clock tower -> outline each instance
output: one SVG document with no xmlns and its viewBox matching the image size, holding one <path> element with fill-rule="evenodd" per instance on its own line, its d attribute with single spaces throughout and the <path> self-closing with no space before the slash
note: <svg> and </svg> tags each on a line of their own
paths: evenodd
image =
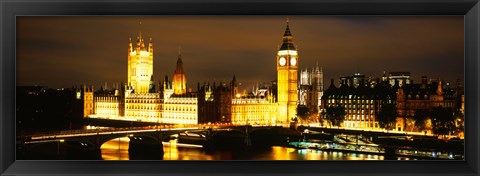
<svg viewBox="0 0 480 176">
<path fill-rule="evenodd" d="M 283 122 L 284 123 L 289 122 L 292 118 L 296 117 L 297 111 L 296 112 L 298 97 L 297 89 L 298 79 L 298 53 L 292 41 L 293 37 L 289 29 L 288 18 L 285 32 L 283 36 L 283 42 L 277 53 L 277 88 L 278 92 L 277 97 L 279 107 L 278 111 L 279 113 L 277 121 Z"/>
</svg>

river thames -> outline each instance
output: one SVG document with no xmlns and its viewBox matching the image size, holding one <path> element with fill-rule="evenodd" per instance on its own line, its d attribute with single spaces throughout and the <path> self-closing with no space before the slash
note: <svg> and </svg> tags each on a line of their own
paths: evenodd
<svg viewBox="0 0 480 176">
<path fill-rule="evenodd" d="M 352 153 L 333 151 L 326 151 L 311 149 L 301 149 L 279 146 L 273 146 L 264 150 L 234 151 L 225 150 L 221 151 L 205 151 L 202 147 L 197 145 L 181 144 L 177 143 L 177 139 L 162 143 L 164 152 L 163 158 L 159 158 L 159 160 L 384 160 L 384 155 L 366 154 Z M 125 137 L 126 138 L 119 138 L 111 140 L 102 145 L 101 150 L 101 156 L 103 160 L 130 160 L 128 151 L 129 143 L 129 139 Z M 404 157 L 397 157 L 396 160 L 413 160 L 415 159 Z"/>
</svg>

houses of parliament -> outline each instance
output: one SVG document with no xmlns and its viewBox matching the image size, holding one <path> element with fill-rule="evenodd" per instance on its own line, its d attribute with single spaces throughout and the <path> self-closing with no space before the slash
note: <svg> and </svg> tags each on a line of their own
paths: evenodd
<svg viewBox="0 0 480 176">
<path fill-rule="evenodd" d="M 250 93 L 241 93 L 238 89 L 239 84 L 234 74 L 230 82 L 197 83 L 197 91 L 186 88 L 188 76 L 184 70 L 182 56 L 179 50 L 175 70 L 172 77 L 165 76 L 162 81 L 155 82 L 153 78 L 154 47 L 151 37 L 147 46 L 141 32 L 134 43 L 129 38 L 127 54 L 128 64 L 127 82 L 113 85 L 109 90 L 106 85 L 96 92 L 93 87 L 84 85 L 77 92 L 77 98 L 83 100 L 83 116 L 87 118 L 94 118 L 161 123 L 172 124 L 185 124 L 189 125 L 211 123 L 256 124 L 280 124 L 287 123 L 297 116 L 297 104 L 308 104 L 313 108 L 318 108 L 321 101 L 321 95 L 323 78 L 320 78 L 318 65 L 312 77 L 308 71 L 301 74 L 305 76 L 302 80 L 301 98 L 299 99 L 298 71 L 299 55 L 293 42 L 293 37 L 287 20 L 286 28 L 282 38 L 283 42 L 278 50 L 275 63 L 277 68 L 277 79 L 270 84 L 257 85 Z"/>
<path fill-rule="evenodd" d="M 315 116 L 316 122 L 323 125 L 327 108 L 340 106 L 345 109 L 345 117 L 340 126 L 351 128 L 376 129 L 381 129 L 377 116 L 380 114 L 383 106 L 390 105 L 395 107 L 396 121 L 394 129 L 398 131 L 418 131 L 414 125 L 415 119 L 415 114 L 422 111 L 427 112 L 437 107 L 451 108 L 463 115 L 464 111 L 464 89 L 458 81 L 454 88 L 440 79 L 427 81 L 427 77 L 422 77 L 421 83 L 413 83 L 408 72 L 390 72 L 388 76 L 384 73 L 380 78 L 367 77 L 361 73 L 339 78 L 339 87 L 332 78 L 329 86 L 324 92 L 323 69 L 317 65 L 313 68 L 307 68 L 299 70 L 300 57 L 297 49 L 293 42 L 293 37 L 288 21 L 282 38 L 282 42 L 272 63 L 276 65 L 277 71 L 277 78 L 269 84 L 257 84 L 251 92 L 247 93 L 240 91 L 236 75 L 232 75 L 232 80 L 228 82 L 198 82 L 196 91 L 186 88 L 188 76 L 183 66 L 182 55 L 179 51 L 174 73 L 172 77 L 166 76 L 160 81 L 156 82 L 153 78 L 154 47 L 151 37 L 147 46 L 141 32 L 134 43 L 130 39 L 128 43 L 127 56 L 128 61 L 127 82 L 113 85 L 109 90 L 106 85 L 96 92 L 93 87 L 84 85 L 76 93 L 77 99 L 83 102 L 83 118 L 94 118 L 185 125 L 190 125 L 214 123 L 231 123 L 235 125 L 244 125 L 249 124 L 268 125 L 285 124 L 295 120 L 298 115 L 297 108 L 301 105 L 307 107 L 310 116 Z"/>
</svg>

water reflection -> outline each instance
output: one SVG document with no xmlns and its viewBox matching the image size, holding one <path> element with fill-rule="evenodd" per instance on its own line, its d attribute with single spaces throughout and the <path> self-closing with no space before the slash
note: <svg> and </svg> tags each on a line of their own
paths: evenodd
<svg viewBox="0 0 480 176">
<path fill-rule="evenodd" d="M 129 160 L 129 156 L 128 152 L 130 139 L 127 137 L 121 137 L 123 138 L 119 138 L 111 140 L 103 144 L 100 149 L 101 149 L 101 153 L 103 161 L 104 160 Z"/>
<path fill-rule="evenodd" d="M 372 154 L 365 154 L 349 153 L 333 151 L 324 151 L 312 149 L 299 149 L 287 147 L 276 146 L 263 150 L 253 150 L 245 151 L 247 150 L 233 151 L 207 151 L 200 147 L 202 146 L 183 144 L 177 143 L 177 140 L 171 140 L 168 142 L 164 142 L 163 147 L 164 151 L 163 160 L 384 160 L 384 156 Z M 129 156 L 128 152 L 129 142 L 131 140 L 127 137 L 110 140 L 101 146 L 102 160 L 129 160 Z"/>
<path fill-rule="evenodd" d="M 165 142 L 163 143 L 164 153 L 164 160 L 214 160 L 215 158 L 211 154 L 207 154 L 201 147 L 202 146 L 192 145 L 187 145 L 179 144 L 178 145 L 177 140 L 170 140 L 169 142 Z"/>
</svg>

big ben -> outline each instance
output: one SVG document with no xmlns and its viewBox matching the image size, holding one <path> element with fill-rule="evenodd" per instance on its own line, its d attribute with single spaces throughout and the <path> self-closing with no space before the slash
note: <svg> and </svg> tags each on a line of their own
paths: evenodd
<svg viewBox="0 0 480 176">
<path fill-rule="evenodd" d="M 298 63 L 298 53 L 293 43 L 293 37 L 289 29 L 288 18 L 285 32 L 283 36 L 283 41 L 281 46 L 277 54 L 277 79 L 278 93 L 277 98 L 279 107 L 278 108 L 279 113 L 277 121 L 284 122 L 284 123 L 289 122 L 292 118 L 296 117 L 296 112 L 298 97 L 297 91 Z"/>
</svg>

